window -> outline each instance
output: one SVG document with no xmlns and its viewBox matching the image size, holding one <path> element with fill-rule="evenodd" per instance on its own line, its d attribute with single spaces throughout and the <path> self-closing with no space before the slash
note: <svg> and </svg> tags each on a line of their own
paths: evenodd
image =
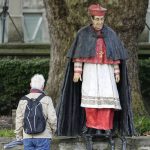
<svg viewBox="0 0 150 150">
<path fill-rule="evenodd" d="M 27 43 L 39 43 L 43 42 L 43 18 L 42 13 L 24 13 L 24 41 Z"/>
</svg>

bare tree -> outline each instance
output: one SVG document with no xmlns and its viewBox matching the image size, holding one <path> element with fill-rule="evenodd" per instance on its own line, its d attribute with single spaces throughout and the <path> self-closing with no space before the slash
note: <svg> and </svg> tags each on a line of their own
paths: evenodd
<svg viewBox="0 0 150 150">
<path fill-rule="evenodd" d="M 121 38 L 129 52 L 128 69 L 132 92 L 133 106 L 134 112 L 141 114 L 145 113 L 145 111 L 141 95 L 138 74 L 138 56 L 137 51 L 138 49 L 137 44 L 137 40 L 139 35 L 143 29 L 145 20 L 146 12 L 148 5 L 148 0 L 101 0 L 97 1 L 87 0 L 44 0 L 47 12 L 47 15 L 51 40 L 50 65 L 48 82 L 47 83 L 47 90 L 54 100 L 56 104 L 57 103 L 60 92 L 61 85 L 64 78 L 65 66 L 67 61 L 66 56 L 67 51 L 69 48 L 78 29 L 83 26 L 89 23 L 89 18 L 87 14 L 87 7 L 92 3 L 99 2 L 102 6 L 107 8 L 108 10 L 106 21 L 107 24 L 111 27 L 117 32 L 119 37 Z"/>
</svg>

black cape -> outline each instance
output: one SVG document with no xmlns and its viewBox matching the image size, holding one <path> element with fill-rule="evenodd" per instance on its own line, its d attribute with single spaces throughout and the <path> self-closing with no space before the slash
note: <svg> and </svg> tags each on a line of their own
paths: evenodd
<svg viewBox="0 0 150 150">
<path fill-rule="evenodd" d="M 74 83 L 73 80 L 74 69 L 74 65 L 71 58 L 82 58 L 91 57 L 95 56 L 95 49 L 97 36 L 91 25 L 82 28 L 78 33 L 67 55 L 69 58 L 69 60 L 66 68 L 65 77 L 61 91 L 60 100 L 57 107 L 57 115 L 58 119 L 57 128 L 57 135 L 62 136 L 74 136 L 81 135 L 84 129 L 85 123 L 85 112 L 83 107 L 80 107 L 81 101 L 81 88 L 82 82 Z M 121 79 L 117 86 L 118 88 L 119 96 L 122 109 L 123 110 L 115 111 L 114 122 L 114 130 L 118 130 L 121 135 L 132 135 L 135 133 L 133 123 L 133 117 L 131 105 L 131 96 L 129 82 L 127 74 L 126 60 L 128 56 L 127 57 L 127 52 L 122 43 L 115 33 L 110 27 L 104 26 L 102 30 L 102 35 L 104 39 L 106 46 L 106 50 L 107 58 L 110 58 L 114 60 L 121 60 L 120 69 L 120 73 Z"/>
</svg>

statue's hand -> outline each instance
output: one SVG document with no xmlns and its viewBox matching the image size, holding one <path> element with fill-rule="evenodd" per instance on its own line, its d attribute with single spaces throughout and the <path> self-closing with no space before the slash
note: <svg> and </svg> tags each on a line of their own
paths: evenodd
<svg viewBox="0 0 150 150">
<path fill-rule="evenodd" d="M 81 74 L 79 73 L 74 73 L 73 81 L 76 82 L 80 81 L 78 80 L 82 81 Z"/>
<path fill-rule="evenodd" d="M 115 77 L 115 78 L 117 84 L 120 80 L 120 74 L 116 74 Z"/>
</svg>

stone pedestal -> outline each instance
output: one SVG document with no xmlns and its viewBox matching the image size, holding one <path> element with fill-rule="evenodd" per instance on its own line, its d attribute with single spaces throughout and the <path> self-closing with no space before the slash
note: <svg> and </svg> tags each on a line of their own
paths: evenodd
<svg viewBox="0 0 150 150">
<path fill-rule="evenodd" d="M 52 141 L 52 145 L 51 149 L 54 150 L 86 150 L 86 148 L 85 143 L 83 139 L 79 137 L 75 138 L 76 137 L 53 137 Z M 146 136 L 148 137 L 132 137 L 126 138 L 127 140 L 127 146 L 126 150 L 150 150 L 150 137 Z M 98 139 L 93 141 L 93 150 L 110 150 L 109 144 L 108 141 L 104 140 L 100 138 Z M 15 138 L 0 138 L 0 150 L 4 150 L 3 148 L 4 144 L 9 143 L 11 141 L 15 140 Z M 115 138 L 115 150 L 122 150 L 122 144 L 120 139 L 119 138 Z M 23 150 L 23 146 L 17 146 L 11 149 L 12 150 Z"/>
</svg>

